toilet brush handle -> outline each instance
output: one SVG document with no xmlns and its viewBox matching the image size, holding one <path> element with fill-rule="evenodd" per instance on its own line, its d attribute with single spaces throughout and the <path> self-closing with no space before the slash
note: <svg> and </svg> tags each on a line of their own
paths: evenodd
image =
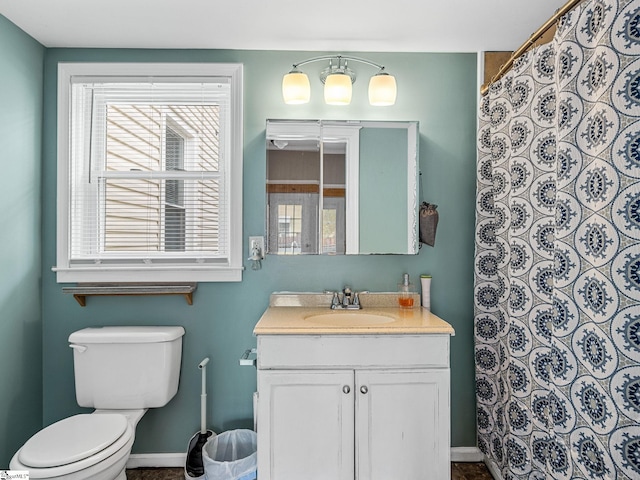
<svg viewBox="0 0 640 480">
<path fill-rule="evenodd" d="M 206 428 L 206 403 L 207 395 L 202 393 L 201 398 L 201 426 L 200 433 L 202 434 L 206 434 L 207 429 Z"/>
<path fill-rule="evenodd" d="M 201 425 L 200 434 L 206 434 L 206 401 L 207 397 L 206 390 L 206 366 L 209 361 L 208 357 L 201 361 L 198 367 L 202 371 L 201 382 Z"/>
</svg>

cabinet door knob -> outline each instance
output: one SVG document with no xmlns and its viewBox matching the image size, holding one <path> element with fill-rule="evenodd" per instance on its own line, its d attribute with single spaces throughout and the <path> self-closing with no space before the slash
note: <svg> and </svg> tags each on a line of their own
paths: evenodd
<svg viewBox="0 0 640 480">
<path fill-rule="evenodd" d="M 344 385 L 342 389 L 343 393 L 345 394 L 349 394 L 350 392 L 350 387 L 348 385 Z"/>
<path fill-rule="evenodd" d="M 366 385 L 365 387 L 364 385 L 360 387 L 360 390 L 362 394 L 366 394 L 368 393 L 368 389 Z"/>
</svg>

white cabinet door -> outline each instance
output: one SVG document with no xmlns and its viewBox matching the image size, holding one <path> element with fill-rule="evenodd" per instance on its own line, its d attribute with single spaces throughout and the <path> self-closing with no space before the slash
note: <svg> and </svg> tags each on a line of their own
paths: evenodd
<svg viewBox="0 0 640 480">
<path fill-rule="evenodd" d="M 258 469 L 261 480 L 354 480 L 354 371 L 322 371 L 312 370 L 302 371 L 258 371 Z"/>
<path fill-rule="evenodd" d="M 449 423 L 450 414 L 449 389 L 449 369 L 417 370 L 387 371 L 361 370 L 355 371 L 356 405 L 356 480 L 369 480 L 409 479 L 414 480 L 446 480 L 450 478 Z"/>
</svg>

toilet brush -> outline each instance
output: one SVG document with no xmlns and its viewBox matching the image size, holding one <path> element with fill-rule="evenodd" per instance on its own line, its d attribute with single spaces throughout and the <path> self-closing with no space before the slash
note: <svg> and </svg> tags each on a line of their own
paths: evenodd
<svg viewBox="0 0 640 480">
<path fill-rule="evenodd" d="M 206 366 L 209 361 L 208 357 L 201 361 L 198 367 L 202 371 L 201 390 L 201 428 L 190 440 L 186 459 L 185 476 L 186 480 L 202 477 L 205 472 L 202 454 L 203 447 L 209 438 L 216 434 L 206 428 L 206 401 L 207 397 L 206 390 Z"/>
</svg>

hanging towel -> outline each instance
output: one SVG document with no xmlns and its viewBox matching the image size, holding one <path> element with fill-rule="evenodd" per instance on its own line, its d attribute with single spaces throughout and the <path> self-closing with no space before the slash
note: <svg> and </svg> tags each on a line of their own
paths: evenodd
<svg viewBox="0 0 640 480">
<path fill-rule="evenodd" d="M 419 232 L 420 242 L 433 247 L 435 245 L 436 231 L 439 218 L 439 215 L 436 209 L 437 205 L 424 202 L 423 201 L 420 207 L 419 228 Z"/>
</svg>

